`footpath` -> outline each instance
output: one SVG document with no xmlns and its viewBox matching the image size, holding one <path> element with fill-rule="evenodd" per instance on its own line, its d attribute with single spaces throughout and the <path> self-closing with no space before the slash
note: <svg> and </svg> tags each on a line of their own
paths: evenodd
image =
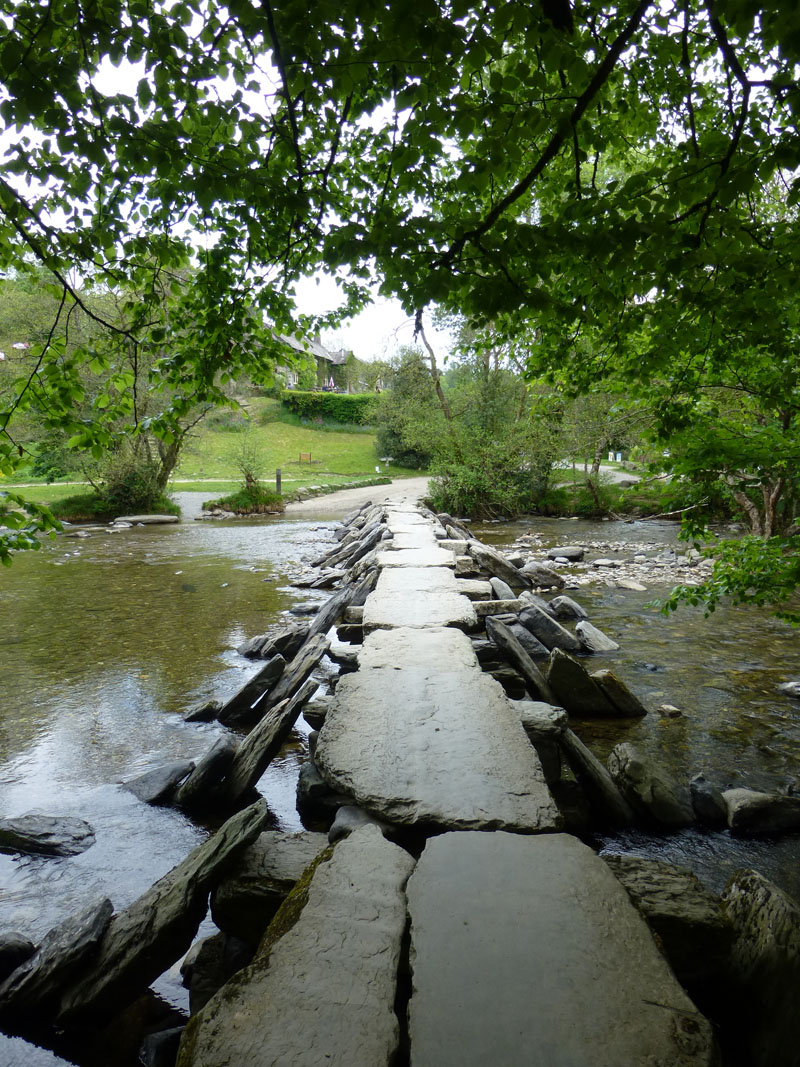
<svg viewBox="0 0 800 1067">
<path fill-rule="evenodd" d="M 419 1067 L 540 1065 L 544 1067 L 692 1067 L 715 1062 L 711 1028 L 682 990 L 620 882 L 590 848 L 560 829 L 561 818 L 547 786 L 539 758 L 501 684 L 482 672 L 468 633 L 477 627 L 479 602 L 468 599 L 454 570 L 466 543 L 413 504 L 394 503 L 360 515 L 361 525 L 346 532 L 326 564 L 348 563 L 353 580 L 373 571 L 378 578 L 358 614 L 363 638 L 354 669 L 341 676 L 316 741 L 314 761 L 327 789 L 361 810 L 361 825 L 320 853 L 270 925 L 252 964 L 233 978 L 191 1021 L 181 1043 L 178 1067 L 214 1067 L 259 1065 L 369 1067 L 407 1062 Z M 377 522 L 378 540 L 366 531 Z M 358 544 L 371 548 L 357 559 Z"/>
</svg>

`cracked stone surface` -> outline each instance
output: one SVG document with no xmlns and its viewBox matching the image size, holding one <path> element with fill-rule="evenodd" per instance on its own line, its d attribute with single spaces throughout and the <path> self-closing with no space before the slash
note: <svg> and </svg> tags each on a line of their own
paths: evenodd
<svg viewBox="0 0 800 1067">
<path fill-rule="evenodd" d="M 269 931 L 252 965 L 237 974 L 190 1023 L 181 1044 L 177 1067 L 229 1067 L 233 1065 L 290 1065 L 294 1067 L 387 1067 L 394 1059 L 400 1034 L 394 1007 L 397 970 L 406 918 L 405 885 L 415 863 L 406 852 L 385 840 L 377 826 L 364 826 L 340 841 L 329 858 L 318 865 L 308 888 L 308 898 L 293 926 L 278 940 L 272 942 Z M 302 906 L 302 897 L 292 896 L 287 903 Z"/>
<path fill-rule="evenodd" d="M 321 774 L 336 791 L 347 793 L 375 816 L 400 824 L 472 829 L 507 828 L 529 833 L 557 828 L 559 813 L 544 782 L 541 766 L 516 713 L 499 684 L 480 670 L 468 637 L 456 629 L 423 630 L 403 629 L 370 634 L 365 640 L 359 671 L 342 677 L 318 740 L 315 758 Z"/>
<path fill-rule="evenodd" d="M 411 931 L 412 993 L 409 1010 L 412 1067 L 584 1067 L 707 1067 L 715 1062 L 711 1028 L 680 987 L 622 886 L 593 851 L 570 835 L 521 836 L 513 834 L 453 833 L 430 839 L 408 884 Z"/>
<path fill-rule="evenodd" d="M 471 628 L 478 624 L 473 603 L 460 593 L 453 571 L 444 567 L 385 567 L 381 573 L 376 587 L 365 603 L 362 623 L 366 634 L 375 629 L 404 627 L 456 626 L 460 628 Z"/>
</svg>

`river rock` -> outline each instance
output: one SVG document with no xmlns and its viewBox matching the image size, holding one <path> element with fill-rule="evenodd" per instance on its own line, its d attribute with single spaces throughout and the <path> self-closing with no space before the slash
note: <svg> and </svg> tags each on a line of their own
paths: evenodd
<svg viewBox="0 0 800 1067">
<path fill-rule="evenodd" d="M 181 973 L 190 994 L 190 1013 L 195 1016 L 230 978 L 252 961 L 255 945 L 222 932 L 204 939 L 192 947 L 197 949 L 193 956 L 191 967 L 185 975 L 182 966 Z M 179 1029 L 169 1067 L 174 1065 L 183 1028 Z"/>
<path fill-rule="evenodd" d="M 668 829 L 676 829 L 692 825 L 695 820 L 688 788 L 672 779 L 664 770 L 649 760 L 630 743 L 625 742 L 616 746 L 609 755 L 608 766 L 612 777 L 625 798 L 647 820 Z"/>
<path fill-rule="evenodd" d="M 741 871 L 735 875 L 723 893 L 723 899 L 736 932 L 731 958 L 730 971 L 733 984 L 733 1012 L 738 1021 L 740 1037 L 754 1067 L 797 1067 L 800 1044 L 800 1013 L 797 1009 L 797 991 L 800 986 L 800 905 L 756 871 Z"/>
<path fill-rule="evenodd" d="M 216 925 L 227 934 L 256 945 L 268 924 L 305 870 L 328 845 L 327 835 L 307 831 L 288 833 L 277 831 L 265 831 L 242 853 L 225 877 L 211 893 L 211 914 Z"/>
<path fill-rule="evenodd" d="M 310 699 L 303 707 L 302 712 L 304 719 L 311 728 L 318 731 L 321 727 L 331 703 L 330 697 L 322 696 L 316 696 L 314 699 Z"/>
<path fill-rule="evenodd" d="M 618 717 L 619 713 L 603 691 L 578 661 L 559 648 L 554 648 L 550 655 L 545 674 L 549 686 L 555 697 L 554 702 L 565 708 L 570 715 L 593 718 L 602 717 Z"/>
<path fill-rule="evenodd" d="M 498 619 L 489 617 L 486 621 L 486 629 L 488 638 L 503 651 L 505 657 L 523 677 L 529 694 L 535 700 L 555 703 L 551 689 L 544 676 L 511 630 Z"/>
<path fill-rule="evenodd" d="M 718 898 L 705 888 L 691 872 L 657 860 L 630 855 L 604 854 L 602 857 L 625 888 L 637 909 L 660 940 L 670 965 L 681 984 L 692 989 L 701 989 L 705 983 L 716 982 L 726 970 L 733 937 L 733 927 Z"/>
<path fill-rule="evenodd" d="M 724 791 L 722 795 L 727 809 L 727 824 L 732 831 L 742 834 L 768 834 L 800 829 L 800 797 L 777 794 L 769 794 L 746 789 L 738 788 Z"/>
<path fill-rule="evenodd" d="M 610 638 L 602 631 L 583 618 L 577 623 L 575 631 L 580 643 L 587 652 L 594 653 L 599 653 L 619 650 L 619 644 Z"/>
<path fill-rule="evenodd" d="M 111 1016 L 146 989 L 153 980 L 186 952 L 206 911 L 209 891 L 240 853 L 258 836 L 269 816 L 266 802 L 260 801 L 230 818 L 215 834 L 192 851 L 186 859 L 160 879 L 144 894 L 112 920 L 94 957 L 92 968 L 77 981 L 64 988 L 58 1018 L 62 1026 L 88 1025 L 101 1016 Z"/>
<path fill-rule="evenodd" d="M 508 615 L 515 616 L 524 607 L 523 602 L 517 599 L 511 600 L 500 600 L 476 601 L 473 606 L 476 616 L 480 619 L 489 616 Z"/>
<path fill-rule="evenodd" d="M 517 640 L 527 654 L 533 658 L 538 658 L 545 659 L 549 654 L 549 650 L 524 626 L 515 619 L 506 623 L 509 630 Z"/>
<path fill-rule="evenodd" d="M 609 772 L 575 734 L 567 728 L 559 737 L 562 752 L 567 763 L 587 798 L 593 822 L 619 827 L 630 826 L 636 821 L 633 809 L 621 794 Z"/>
<path fill-rule="evenodd" d="M 585 549 L 580 546 L 558 546 L 548 549 L 547 554 L 548 558 L 553 559 L 563 558 L 571 562 L 579 562 L 584 559 Z"/>
<path fill-rule="evenodd" d="M 565 581 L 557 571 L 546 564 L 534 560 L 530 560 L 523 566 L 522 571 L 533 587 L 544 589 L 562 589 L 565 585 Z"/>
<path fill-rule="evenodd" d="M 18 1033 L 45 1025 L 50 1021 L 64 987 L 87 962 L 96 958 L 99 944 L 111 921 L 113 907 L 109 898 L 98 898 L 48 932 L 33 955 L 13 971 L 0 988 L 0 1018 L 5 1029 Z"/>
<path fill-rule="evenodd" d="M 455 628 L 378 630 L 366 639 L 359 672 L 342 677 L 319 737 L 315 761 L 333 790 L 353 796 L 355 803 L 388 822 L 406 825 L 475 828 L 510 827 L 524 832 L 551 829 L 558 823 L 557 811 L 544 782 L 541 769 L 517 716 L 497 684 L 479 670 L 469 638 Z"/>
<path fill-rule="evenodd" d="M 450 833 L 430 839 L 407 886 L 411 931 L 412 993 L 408 1011 L 412 1063 L 420 1067 L 519 1067 L 522 1063 L 554 1067 L 657 1067 L 707 1067 L 716 1062 L 711 1028 L 679 986 L 627 894 L 602 860 L 576 838 L 562 834 L 532 836 L 498 833 Z"/>
<path fill-rule="evenodd" d="M 264 634 L 253 638 L 245 642 L 236 649 L 238 653 L 248 658 L 271 659 L 278 655 L 282 655 L 286 659 L 291 659 L 299 650 L 308 635 L 309 623 L 294 623 L 275 634 Z"/>
<path fill-rule="evenodd" d="M 549 649 L 559 648 L 567 652 L 580 653 L 583 647 L 579 639 L 564 627 L 548 613 L 531 604 L 520 612 L 519 621 L 543 644 Z"/>
<path fill-rule="evenodd" d="M 584 608 L 571 598 L 565 595 L 561 595 L 551 599 L 548 605 L 551 614 L 558 619 L 586 619 L 588 614 Z"/>
<path fill-rule="evenodd" d="M 0 819 L 0 852 L 14 852 L 58 856 L 78 855 L 96 843 L 94 832 L 90 824 L 82 819 L 64 816 L 54 817 L 32 813 L 12 818 Z"/>
<path fill-rule="evenodd" d="M 690 782 L 690 795 L 695 814 L 701 823 L 713 827 L 724 826 L 727 822 L 727 807 L 721 790 L 706 779 L 702 773 L 693 777 Z"/>
<path fill-rule="evenodd" d="M 522 601 L 525 607 L 534 606 L 538 608 L 546 614 L 555 617 L 552 609 L 548 601 L 529 590 L 521 590 L 518 597 Z"/>
<path fill-rule="evenodd" d="M 233 805 L 253 790 L 269 765 L 279 752 L 296 721 L 305 703 L 318 688 L 318 683 L 310 678 L 292 697 L 281 702 L 270 709 L 250 732 L 235 753 L 228 772 L 219 792 L 220 797 L 227 805 Z"/>
<path fill-rule="evenodd" d="M 385 835 L 389 828 L 388 824 L 376 819 L 362 808 L 351 805 L 343 805 L 337 810 L 335 818 L 328 833 L 328 843 L 334 844 L 340 839 L 347 836 L 360 827 L 366 825 L 376 825 Z"/>
<path fill-rule="evenodd" d="M 186 810 L 197 810 L 208 803 L 230 769 L 237 751 L 238 744 L 233 737 L 226 735 L 218 739 L 175 793 L 175 804 Z"/>
<path fill-rule="evenodd" d="M 15 931 L 0 932 L 0 983 L 6 980 L 13 971 L 32 956 L 36 950 L 36 946 L 25 936 Z"/>
<path fill-rule="evenodd" d="M 218 715 L 218 721 L 227 726 L 243 725 L 252 721 L 252 708 L 254 703 L 274 686 L 281 677 L 286 666 L 286 660 L 279 654 L 274 656 L 224 704 Z"/>
<path fill-rule="evenodd" d="M 140 800 L 148 804 L 169 804 L 177 787 L 194 769 L 196 764 L 192 761 L 180 760 L 163 764 L 137 777 L 120 783 L 123 789 L 132 793 Z"/>
<path fill-rule="evenodd" d="M 554 740 L 561 736 L 568 727 L 568 716 L 564 709 L 542 701 L 526 700 L 516 700 L 512 703 L 528 736 L 533 739 L 542 737 Z"/>
<path fill-rule="evenodd" d="M 788 696 L 796 698 L 800 698 L 800 681 L 791 681 L 786 683 L 782 683 L 777 686 L 778 691 Z"/>
<path fill-rule="evenodd" d="M 508 584 L 500 578 L 492 576 L 489 580 L 494 595 L 494 599 L 501 601 L 511 601 L 516 599 L 514 592 Z"/>
<path fill-rule="evenodd" d="M 529 576 L 509 563 L 505 557 L 495 550 L 475 540 L 471 540 L 468 545 L 468 551 L 480 568 L 490 575 L 499 577 L 513 588 L 530 588 L 532 583 Z"/>
<path fill-rule="evenodd" d="M 304 687 L 310 676 L 330 646 L 330 641 L 321 633 L 310 636 L 299 652 L 287 666 L 274 688 L 263 693 L 251 706 L 248 713 L 250 722 L 257 722 L 270 710 L 283 701 L 293 697 L 300 689 Z"/>
<path fill-rule="evenodd" d="M 332 821 L 336 812 L 341 806 L 353 803 L 352 797 L 332 788 L 320 773 L 316 765 L 312 760 L 307 760 L 299 770 L 296 792 L 297 811 L 303 816 L 304 822 L 310 819 L 316 819 Z"/>
<path fill-rule="evenodd" d="M 320 1067 L 321 1062 L 349 1067 L 379 1067 L 394 1064 L 399 1042 L 399 1024 L 395 1013 L 396 981 L 406 917 L 404 888 L 415 862 L 406 852 L 386 841 L 376 827 L 364 826 L 339 842 L 330 854 L 325 853 L 301 881 L 271 925 L 251 966 L 238 973 L 187 1027 L 178 1057 L 178 1067 L 221 1067 L 228 1064 L 284 1064 L 294 1067 Z"/>
<path fill-rule="evenodd" d="M 590 673 L 590 677 L 599 687 L 612 704 L 620 717 L 642 717 L 647 714 L 647 710 L 639 700 L 628 688 L 612 671 L 604 669 Z"/>
<path fill-rule="evenodd" d="M 139 1057 L 142 1067 L 174 1067 L 180 1040 L 184 1027 L 180 1026 L 154 1032 L 145 1036 L 140 1050 Z"/>
<path fill-rule="evenodd" d="M 216 720 L 219 713 L 224 705 L 218 700 L 211 700 L 193 709 L 184 716 L 184 721 L 188 723 L 206 723 Z"/>
</svg>

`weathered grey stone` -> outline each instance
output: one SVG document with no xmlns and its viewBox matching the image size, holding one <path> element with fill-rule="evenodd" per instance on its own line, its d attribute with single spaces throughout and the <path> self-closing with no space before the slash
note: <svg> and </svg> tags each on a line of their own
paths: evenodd
<svg viewBox="0 0 800 1067">
<path fill-rule="evenodd" d="M 554 740 L 561 736 L 568 727 L 568 716 L 564 709 L 542 701 L 526 700 L 511 701 L 525 730 L 529 737 L 536 739 L 542 737 Z"/>
<path fill-rule="evenodd" d="M 540 658 L 544 659 L 548 657 L 549 651 L 529 630 L 515 619 L 512 623 L 510 620 L 507 624 L 509 630 L 518 641 L 527 654 L 533 658 Z"/>
<path fill-rule="evenodd" d="M 756 871 L 741 871 L 735 875 L 724 891 L 723 898 L 736 932 L 729 971 L 733 985 L 733 1015 L 738 1019 L 740 1039 L 755 1067 L 796 1067 L 800 1040 L 800 1013 L 797 1009 L 797 991 L 800 986 L 800 905 Z"/>
<path fill-rule="evenodd" d="M 309 628 L 306 645 L 317 635 L 325 635 L 353 602 L 359 590 L 359 583 L 351 583 L 332 596 L 320 610 Z"/>
<path fill-rule="evenodd" d="M 32 956 L 36 950 L 36 946 L 25 936 L 15 931 L 5 931 L 0 934 L 0 983 L 6 980 L 13 971 Z"/>
<path fill-rule="evenodd" d="M 332 819 L 339 807 L 353 803 L 353 798 L 341 792 L 335 791 L 321 775 L 315 763 L 308 759 L 300 768 L 297 785 L 297 810 L 306 818 Z"/>
<path fill-rule="evenodd" d="M 232 764 L 237 751 L 237 742 L 233 737 L 226 735 L 218 739 L 175 793 L 175 804 L 187 810 L 199 810 L 211 801 L 216 789 L 224 779 Z"/>
<path fill-rule="evenodd" d="M 718 899 L 691 872 L 657 860 L 629 855 L 604 854 L 602 857 L 625 888 L 637 909 L 660 940 L 670 965 L 684 987 L 699 988 L 705 982 L 718 980 L 726 967 L 733 938 L 733 928 Z"/>
<path fill-rule="evenodd" d="M 44 1026 L 51 1020 L 64 985 L 97 953 L 99 943 L 111 921 L 113 907 L 109 898 L 97 898 L 79 912 L 49 931 L 33 955 L 13 971 L 0 988 L 0 1016 L 4 1029 L 17 1033 L 24 1032 L 33 1026 Z"/>
<path fill-rule="evenodd" d="M 670 777 L 664 770 L 649 760 L 631 744 L 626 742 L 616 746 L 609 755 L 608 766 L 612 777 L 625 798 L 644 818 L 666 828 L 678 828 L 692 825 L 695 820 L 688 788 Z"/>
<path fill-rule="evenodd" d="M 337 810 L 335 818 L 328 833 L 328 842 L 333 845 L 341 838 L 347 836 L 363 825 L 375 825 L 385 833 L 388 825 L 379 821 L 363 809 L 352 805 L 343 805 Z"/>
<path fill-rule="evenodd" d="M 480 567 L 490 575 L 500 577 L 513 588 L 530 588 L 531 581 L 527 574 L 515 567 L 501 554 L 495 550 L 475 540 L 470 540 L 467 547 L 469 553 Z"/>
<path fill-rule="evenodd" d="M 498 668 L 494 667 L 489 668 L 485 666 L 483 668 L 502 688 L 509 700 L 523 700 L 529 697 L 528 689 L 525 680 L 513 667 L 506 665 Z"/>
<path fill-rule="evenodd" d="M 383 568 L 437 568 L 442 567 L 450 569 L 454 568 L 454 557 L 451 551 L 441 548 L 437 542 L 430 547 L 394 550 L 390 548 L 384 548 L 377 553 L 377 564 Z"/>
<path fill-rule="evenodd" d="M 588 614 L 584 608 L 573 599 L 565 595 L 561 595 L 552 599 L 548 605 L 553 616 L 558 619 L 587 619 Z"/>
<path fill-rule="evenodd" d="M 627 578 L 616 578 L 615 583 L 616 587 L 627 590 L 644 592 L 648 588 L 643 584 L 633 579 Z"/>
<path fill-rule="evenodd" d="M 274 686 L 283 673 L 287 662 L 281 654 L 274 656 L 225 703 L 217 716 L 219 721 L 225 725 L 232 726 L 248 723 L 252 719 L 251 710 L 254 703 Z"/>
<path fill-rule="evenodd" d="M 537 639 L 549 649 L 559 648 L 564 651 L 576 653 L 582 651 L 582 646 L 580 640 L 563 626 L 549 614 L 535 605 L 530 605 L 521 611 L 519 617 L 520 623 L 530 630 Z"/>
<path fill-rule="evenodd" d="M 376 629 L 406 627 L 455 626 L 462 629 L 476 627 L 477 621 L 474 605 L 458 592 L 458 584 L 451 570 L 440 567 L 385 567 L 381 573 L 375 590 L 368 599 L 364 609 L 363 628 L 366 635 Z"/>
<path fill-rule="evenodd" d="M 205 703 L 193 709 L 184 716 L 184 721 L 188 723 L 209 722 L 216 720 L 219 713 L 223 706 L 220 701 L 213 700 Z"/>
<path fill-rule="evenodd" d="M 282 655 L 286 659 L 291 659 L 301 647 L 307 636 L 309 623 L 294 623 L 275 634 L 262 634 L 245 642 L 236 649 L 238 653 L 248 658 L 271 659 L 278 655 Z"/>
<path fill-rule="evenodd" d="M 104 1014 L 114 1014 L 147 988 L 150 983 L 187 950 L 206 911 L 209 891 L 241 851 L 258 836 L 269 816 L 265 801 L 261 800 L 228 820 L 214 835 L 191 852 L 186 859 L 158 881 L 144 894 L 112 920 L 94 957 L 92 969 L 80 979 L 63 990 L 58 1018 L 62 1025 L 84 1025 Z"/>
<path fill-rule="evenodd" d="M 800 828 L 800 797 L 777 794 L 769 794 L 740 788 L 723 791 L 722 795 L 727 809 L 727 823 L 732 831 L 742 834 L 765 834 L 789 831 Z"/>
<path fill-rule="evenodd" d="M 279 752 L 306 702 L 318 688 L 317 682 L 310 678 L 291 698 L 281 701 L 269 710 L 247 736 L 236 751 L 228 772 L 218 791 L 219 796 L 227 805 L 233 805 L 253 790 L 269 765 Z"/>
<path fill-rule="evenodd" d="M 553 693 L 544 676 L 509 628 L 499 620 L 487 617 L 486 624 L 487 636 L 498 646 L 512 665 L 524 677 L 527 690 L 533 699 L 555 704 Z"/>
<path fill-rule="evenodd" d="M 174 1067 L 175 1060 L 184 1026 L 154 1032 L 145 1036 L 140 1052 L 140 1060 L 143 1067 Z"/>
<path fill-rule="evenodd" d="M 595 822 L 606 823 L 619 827 L 632 825 L 635 820 L 635 814 L 629 803 L 622 796 L 609 772 L 575 734 L 567 728 L 559 739 L 565 759 L 588 799 L 591 813 Z"/>
<path fill-rule="evenodd" d="M 710 826 L 721 826 L 727 824 L 727 807 L 721 790 L 706 779 L 702 773 L 693 777 L 690 782 L 690 795 L 695 814 L 700 822 Z"/>
<path fill-rule="evenodd" d="M 379 1067 L 393 1063 L 399 1040 L 399 1026 L 394 1009 L 397 972 L 406 917 L 404 888 L 414 863 L 407 853 L 386 841 L 376 827 L 365 826 L 339 842 L 330 856 L 324 852 L 307 885 L 305 877 L 269 929 L 252 965 L 237 975 L 188 1025 L 178 1057 L 178 1067 L 221 1067 L 233 1064 L 285 1064 L 294 1067 Z"/>
<path fill-rule="evenodd" d="M 132 779 L 119 783 L 123 788 L 132 793 L 140 800 L 149 804 L 170 803 L 177 786 L 195 769 L 194 761 L 180 760 L 166 763 Z"/>
<path fill-rule="evenodd" d="M 516 714 L 496 684 L 479 670 L 468 636 L 450 628 L 434 630 L 394 630 L 370 635 L 365 642 L 360 671 L 342 678 L 319 737 L 316 759 L 320 771 L 334 790 L 353 796 L 356 803 L 382 819 L 408 825 L 494 828 L 504 826 L 527 831 L 553 829 L 558 817 L 535 757 Z"/>
<path fill-rule="evenodd" d="M 489 600 L 493 598 L 493 591 L 490 582 L 484 580 L 474 579 L 459 579 L 457 582 L 457 588 L 458 592 L 466 596 L 472 601 Z"/>
<path fill-rule="evenodd" d="M 330 641 L 322 632 L 310 636 L 299 652 L 287 666 L 278 683 L 254 702 L 250 710 L 250 721 L 257 721 L 278 704 L 294 696 L 305 684 L 330 646 Z"/>
<path fill-rule="evenodd" d="M 476 601 L 474 604 L 474 610 L 479 619 L 489 616 L 506 615 L 516 615 L 523 607 L 523 603 L 517 599 L 510 600 L 498 600 Z"/>
<path fill-rule="evenodd" d="M 557 571 L 546 564 L 530 559 L 522 568 L 523 573 L 535 588 L 548 589 L 560 589 L 564 587 L 565 581 Z"/>
<path fill-rule="evenodd" d="M 609 699 L 579 662 L 560 649 L 556 647 L 551 653 L 545 673 L 550 688 L 555 695 L 553 702 L 563 706 L 569 714 L 581 717 L 618 717 L 619 713 Z"/>
<path fill-rule="evenodd" d="M 121 523 L 149 525 L 174 524 L 180 522 L 180 517 L 177 515 L 141 514 L 143 515 L 119 516 L 114 521 L 115 524 Z"/>
<path fill-rule="evenodd" d="M 647 710 L 639 700 L 628 688 L 612 671 L 604 669 L 590 673 L 590 677 L 599 687 L 614 707 L 618 715 L 624 717 L 642 717 L 647 714 Z"/>
<path fill-rule="evenodd" d="M 553 617 L 554 615 L 549 603 L 540 596 L 534 593 L 530 590 L 522 590 L 517 598 L 524 602 L 524 606 L 535 606 L 545 613 Z"/>
<path fill-rule="evenodd" d="M 57 817 L 41 815 L 32 813 L 13 818 L 0 819 L 0 851 L 59 856 L 78 855 L 95 843 L 94 831 L 89 823 L 79 818 L 61 816 Z"/>
<path fill-rule="evenodd" d="M 500 578 L 493 576 L 489 579 L 494 595 L 494 599 L 502 601 L 503 600 L 511 601 L 516 599 L 514 592 L 508 584 Z"/>
<path fill-rule="evenodd" d="M 598 653 L 618 650 L 620 645 L 584 618 L 576 624 L 575 632 L 583 648 L 592 653 Z"/>
<path fill-rule="evenodd" d="M 320 729 L 331 703 L 330 698 L 317 696 L 315 699 L 311 700 L 303 706 L 302 713 L 305 720 L 312 729 L 316 730 Z"/>
<path fill-rule="evenodd" d="M 191 967 L 186 975 L 181 967 L 182 975 L 190 993 L 190 1014 L 196 1015 L 235 973 L 251 963 L 256 945 L 224 933 L 219 933 L 204 939 L 196 945 L 197 951 L 194 955 Z M 177 1032 L 177 1037 L 168 1067 L 174 1067 L 183 1026 Z"/>
<path fill-rule="evenodd" d="M 477 576 L 480 572 L 475 560 L 469 555 L 455 557 L 455 573 L 457 577 L 471 578 Z"/>
<path fill-rule="evenodd" d="M 711 1029 L 679 986 L 621 885 L 598 856 L 575 838 L 565 835 L 529 836 L 499 833 L 451 833 L 430 839 L 407 888 L 411 923 L 412 994 L 409 1006 L 410 1060 L 414 1067 L 516 1067 L 523 1063 L 554 1067 L 629 1067 L 649 1064 L 667 1067 L 709 1067 L 715 1061 Z"/>
<path fill-rule="evenodd" d="M 573 562 L 578 562 L 584 559 L 585 549 L 581 546 L 559 546 L 551 548 L 547 551 L 548 558 L 553 559 L 563 558 Z"/>
</svg>

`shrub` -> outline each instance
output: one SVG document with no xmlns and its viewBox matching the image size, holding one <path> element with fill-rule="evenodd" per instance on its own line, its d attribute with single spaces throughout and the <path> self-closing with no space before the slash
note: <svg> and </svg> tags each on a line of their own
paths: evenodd
<svg viewBox="0 0 800 1067">
<path fill-rule="evenodd" d="M 371 420 L 375 401 L 373 394 L 345 394 L 321 392 L 308 392 L 297 390 L 285 390 L 281 395 L 281 399 L 288 409 L 304 419 L 331 419 L 338 422 L 365 425 Z"/>
</svg>

